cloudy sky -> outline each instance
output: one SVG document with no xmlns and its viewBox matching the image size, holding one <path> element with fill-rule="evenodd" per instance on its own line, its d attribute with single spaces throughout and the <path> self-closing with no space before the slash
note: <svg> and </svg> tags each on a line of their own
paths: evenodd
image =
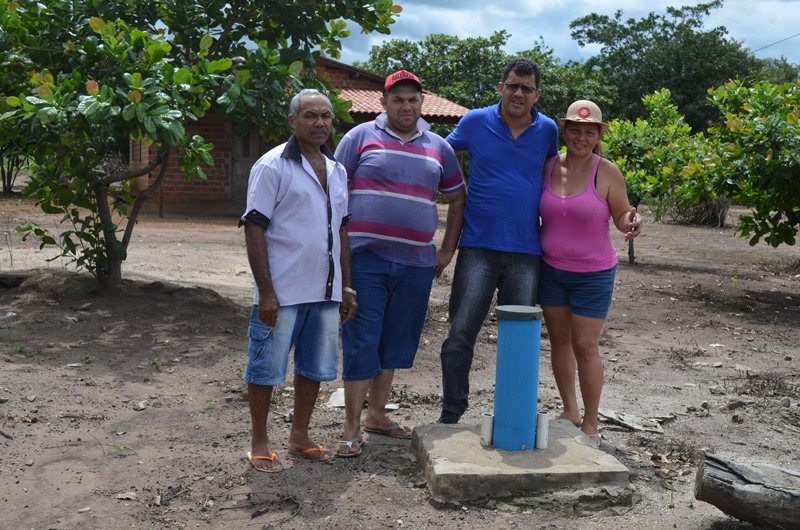
<svg viewBox="0 0 800 530">
<path fill-rule="evenodd" d="M 580 48 L 570 35 L 569 22 L 592 12 L 613 17 L 617 9 L 623 10 L 623 22 L 629 18 L 639 19 L 652 12 L 666 15 L 666 7 L 694 6 L 704 2 L 689 1 L 593 0 L 576 1 L 558 0 L 523 0 L 496 2 L 489 0 L 394 0 L 404 8 L 388 36 L 377 34 L 363 35 L 357 25 L 350 23 L 352 35 L 343 41 L 342 62 L 366 61 L 371 46 L 392 38 L 419 40 L 432 33 L 442 33 L 461 37 L 488 37 L 495 31 L 506 29 L 511 35 L 505 51 L 511 53 L 532 48 L 540 35 L 559 59 L 583 61 L 597 53 L 599 48 Z M 705 19 L 707 28 L 725 26 L 728 30 L 728 37 L 740 42 L 761 58 L 783 56 L 792 63 L 800 63 L 800 0 L 725 0 L 723 7 L 713 10 Z"/>
</svg>

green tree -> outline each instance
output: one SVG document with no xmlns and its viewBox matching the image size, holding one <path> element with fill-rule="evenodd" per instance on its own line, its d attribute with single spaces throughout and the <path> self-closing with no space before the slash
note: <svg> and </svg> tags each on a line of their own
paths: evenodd
<svg viewBox="0 0 800 530">
<path fill-rule="evenodd" d="M 468 108 L 475 108 L 489 105 L 498 102 L 497 84 L 501 81 L 503 68 L 510 57 L 502 49 L 510 36 L 504 29 L 487 37 L 472 37 L 464 39 L 444 34 L 432 34 L 417 42 L 401 39 L 391 39 L 371 48 L 368 60 L 362 66 L 366 69 L 385 76 L 399 69 L 406 69 L 419 76 L 425 89 Z"/>
<path fill-rule="evenodd" d="M 692 131 L 677 108 L 672 102 L 669 90 L 665 89 L 643 98 L 643 104 L 648 110 L 648 116 L 633 121 L 625 119 L 614 119 L 609 122 L 609 129 L 604 139 L 604 148 L 608 157 L 617 164 L 624 176 L 631 205 L 636 206 L 647 197 L 646 201 L 656 221 L 664 220 L 673 201 L 677 175 L 685 163 L 673 154 L 677 146 L 683 144 Z"/>
<path fill-rule="evenodd" d="M 55 237 L 31 222 L 20 228 L 25 235 L 39 237 L 43 245 L 57 245 L 66 256 L 95 275 L 101 287 L 114 288 L 121 283 L 121 269 L 139 210 L 146 199 L 161 185 L 168 160 L 176 156 L 188 178 L 204 178 L 202 163 L 210 163 L 212 146 L 199 137 L 186 134 L 185 124 L 210 112 L 236 120 L 239 133 L 253 127 L 265 138 L 275 138 L 286 133 L 286 97 L 304 85 L 325 88 L 328 84 L 314 76 L 313 66 L 318 52 L 338 57 L 341 39 L 349 34 L 345 20 L 355 20 L 362 28 L 386 33 L 400 7 L 387 0 L 338 0 L 322 3 L 312 0 L 189 0 L 177 3 L 160 0 L 53 0 L 47 3 L 25 0 L 0 0 L 0 79 L 11 79 L 2 89 L 5 111 L 0 117 L 0 141 L 25 136 L 38 140 L 29 153 L 33 174 L 26 191 L 47 213 L 61 213 L 68 228 Z M 129 140 L 144 140 L 158 151 L 154 161 L 146 168 L 130 169 L 125 150 Z M 130 179 L 161 169 L 156 182 L 136 198 L 130 196 Z M 334 99 L 335 111 L 346 115 L 346 105 Z"/>
<path fill-rule="evenodd" d="M 725 175 L 717 155 L 718 148 L 716 140 L 701 133 L 694 134 L 674 103 L 668 90 L 663 89 L 642 99 L 649 116 L 634 120 L 611 120 L 604 144 L 607 154 L 620 168 L 625 178 L 630 201 L 635 207 L 641 200 L 647 204 L 655 220 L 714 226 L 723 226 L 730 204 L 722 185 Z"/>
<path fill-rule="evenodd" d="M 753 81 L 775 84 L 781 84 L 794 81 L 800 78 L 800 64 L 794 64 L 789 62 L 784 56 L 778 59 L 772 58 L 761 60 L 761 65 L 760 70 Z"/>
<path fill-rule="evenodd" d="M 0 180 L 2 180 L 2 191 L 3 195 L 11 195 L 14 193 L 13 188 L 17 177 L 26 163 L 26 150 L 19 138 L 0 140 Z"/>
<path fill-rule="evenodd" d="M 727 38 L 727 29 L 721 26 L 703 31 L 703 18 L 724 4 L 722 0 L 714 0 L 691 7 L 667 8 L 667 15 L 652 13 L 640 20 L 630 19 L 623 21 L 623 12 L 619 9 L 612 18 L 604 15 L 592 14 L 571 21 L 572 36 L 580 45 L 597 44 L 601 46 L 600 53 L 587 61 L 587 67 L 598 69 L 618 91 L 617 98 L 609 109 L 610 116 L 633 120 L 646 114 L 640 98 L 664 88 L 670 89 L 673 99 L 695 131 L 702 131 L 712 122 L 719 118 L 719 113 L 707 100 L 705 91 L 735 78 L 751 77 L 762 66 L 753 54 L 739 43 Z"/>
<path fill-rule="evenodd" d="M 753 210 L 740 218 L 739 234 L 749 238 L 750 245 L 755 245 L 761 238 L 774 247 L 783 244 L 794 245 L 800 222 L 800 79 L 790 83 L 775 85 L 763 83 L 748 88 L 739 82 L 732 82 L 710 91 L 710 99 L 724 115 L 724 123 L 711 130 L 721 144 L 720 159 L 727 169 L 727 178 L 723 181 L 727 192 L 735 202 Z"/>
<path fill-rule="evenodd" d="M 22 90 L 27 81 L 27 71 L 29 66 L 23 57 L 18 57 L 14 52 L 7 28 L 13 25 L 15 14 L 14 10 L 7 7 L 6 0 L 0 0 L 0 65 L 3 65 L 0 75 L 0 116 L 10 109 L 6 101 L 7 95 L 16 95 Z M 2 182 L 2 194 L 11 195 L 18 174 L 26 162 L 27 146 L 36 140 L 27 135 L 21 135 L 19 130 L 6 127 L 0 127 L 0 178 Z"/>
<path fill-rule="evenodd" d="M 603 109 L 608 109 L 615 99 L 616 89 L 600 73 L 589 68 L 585 64 L 574 61 L 563 62 L 555 56 L 552 48 L 548 48 L 540 37 L 534 48 L 519 52 L 515 55 L 531 58 L 539 65 L 541 73 L 541 82 L 542 94 L 536 105 L 537 109 L 546 115 L 554 119 L 564 116 L 570 104 L 577 100 L 584 99 L 592 100 Z"/>
</svg>

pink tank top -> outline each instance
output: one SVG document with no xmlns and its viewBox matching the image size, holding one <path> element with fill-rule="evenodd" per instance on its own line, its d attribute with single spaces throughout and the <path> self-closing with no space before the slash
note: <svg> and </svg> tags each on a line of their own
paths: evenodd
<svg viewBox="0 0 800 530">
<path fill-rule="evenodd" d="M 540 205 L 542 258 L 549 266 L 572 272 L 596 272 L 609 269 L 617 265 L 617 256 L 609 229 L 610 209 L 607 202 L 598 195 L 596 189 L 596 177 L 601 158 L 598 156 L 586 186 L 579 194 L 570 196 L 561 196 L 552 192 L 551 179 L 555 163 L 551 167 L 545 179 Z"/>
</svg>

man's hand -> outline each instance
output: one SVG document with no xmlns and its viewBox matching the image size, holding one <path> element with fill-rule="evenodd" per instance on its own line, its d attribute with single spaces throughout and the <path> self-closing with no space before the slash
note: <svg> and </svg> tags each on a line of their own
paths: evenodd
<svg viewBox="0 0 800 530">
<path fill-rule="evenodd" d="M 273 290 L 268 293 L 259 293 L 259 301 L 257 310 L 259 319 L 268 326 L 274 328 L 277 324 L 279 308 L 280 308 L 277 296 Z"/>
<path fill-rule="evenodd" d="M 343 300 L 340 306 L 340 311 L 341 323 L 345 324 L 354 318 L 358 309 L 358 304 L 355 295 L 345 291 L 343 294 Z"/>
<path fill-rule="evenodd" d="M 440 278 L 443 271 L 448 266 L 452 259 L 455 253 L 454 249 L 452 250 L 441 248 L 438 251 L 438 262 L 434 270 L 435 278 Z"/>
</svg>

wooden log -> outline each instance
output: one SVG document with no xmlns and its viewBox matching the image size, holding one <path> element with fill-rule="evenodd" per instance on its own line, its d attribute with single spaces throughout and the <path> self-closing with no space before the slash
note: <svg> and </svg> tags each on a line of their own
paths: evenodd
<svg viewBox="0 0 800 530">
<path fill-rule="evenodd" d="M 736 463 L 713 455 L 705 454 L 698 469 L 695 486 L 695 498 L 713 505 L 732 517 L 765 527 L 783 530 L 800 530 L 800 472 L 767 464 L 746 464 Z"/>
</svg>

